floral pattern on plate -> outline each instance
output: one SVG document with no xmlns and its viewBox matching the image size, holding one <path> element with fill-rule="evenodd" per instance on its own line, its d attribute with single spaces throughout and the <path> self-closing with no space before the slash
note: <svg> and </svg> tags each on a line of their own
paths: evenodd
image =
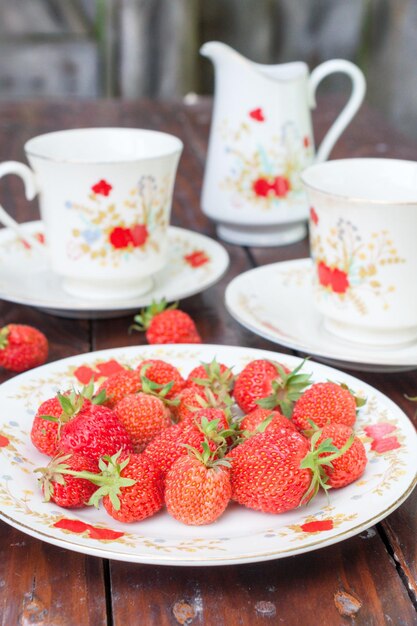
<svg viewBox="0 0 417 626">
<path fill-rule="evenodd" d="M 237 372 L 254 358 L 267 358 L 281 361 L 292 369 L 300 360 L 287 355 L 246 348 L 204 345 L 198 346 L 172 346 L 122 348 L 82 355 L 55 362 L 18 376 L 0 387 L 0 400 L 3 408 L 0 429 L 3 445 L 0 449 L 0 517 L 21 530 L 54 544 L 81 552 L 109 558 L 147 563 L 187 565 L 209 565 L 259 561 L 300 553 L 339 541 L 364 530 L 390 513 L 409 495 L 416 482 L 417 462 L 415 455 L 417 436 L 412 425 L 402 411 L 382 394 L 359 380 L 336 370 L 311 362 L 306 365 L 316 380 L 337 379 L 368 398 L 368 403 L 359 411 L 357 432 L 366 446 L 369 462 L 363 478 L 343 490 L 330 493 L 330 503 L 323 494 L 310 505 L 283 515 L 266 515 L 231 504 L 225 514 L 216 523 L 206 527 L 189 527 L 181 525 L 163 512 L 141 523 L 124 525 L 112 520 L 101 510 L 84 509 L 76 512 L 65 511 L 52 504 L 43 502 L 32 469 L 45 463 L 46 458 L 31 446 L 29 434 L 34 413 L 40 401 L 61 389 L 78 384 L 74 374 L 83 367 L 96 371 L 115 363 L 134 366 L 143 358 L 162 358 L 177 365 L 184 376 L 200 361 L 209 361 L 215 356 L 222 362 L 232 365 Z M 398 445 L 382 450 L 372 449 L 372 441 L 395 437 Z"/>
</svg>

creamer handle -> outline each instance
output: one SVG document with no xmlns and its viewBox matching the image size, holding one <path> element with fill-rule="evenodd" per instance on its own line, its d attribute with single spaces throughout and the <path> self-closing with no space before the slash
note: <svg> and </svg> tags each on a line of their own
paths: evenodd
<svg viewBox="0 0 417 626">
<path fill-rule="evenodd" d="M 354 64 L 349 61 L 342 59 L 334 59 L 323 63 L 313 70 L 309 78 L 308 87 L 308 93 L 310 108 L 315 108 L 316 104 L 316 100 L 315 96 L 318 85 L 327 76 L 334 73 L 344 73 L 348 75 L 352 82 L 352 92 L 348 101 L 335 121 L 330 128 L 322 141 L 320 146 L 317 151 L 315 162 L 321 162 L 327 159 L 337 140 L 356 114 L 362 103 L 366 92 L 366 82 L 362 71 Z"/>
</svg>

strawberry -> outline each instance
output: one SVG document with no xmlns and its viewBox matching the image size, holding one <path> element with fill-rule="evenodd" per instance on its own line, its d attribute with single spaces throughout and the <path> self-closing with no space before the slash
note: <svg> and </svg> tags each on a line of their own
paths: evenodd
<svg viewBox="0 0 417 626">
<path fill-rule="evenodd" d="M 133 370 L 124 370 L 111 375 L 103 382 L 99 388 L 99 392 L 104 390 L 107 398 L 105 403 L 109 408 L 113 408 L 119 400 L 128 395 L 140 391 L 142 386 L 140 372 Z"/>
<path fill-rule="evenodd" d="M 163 485 L 161 472 L 150 459 L 141 454 L 129 454 L 119 452 L 111 457 L 107 456 L 99 461 L 100 474 L 96 476 L 81 471 L 81 475 L 87 477 L 100 487 L 90 499 L 88 503 L 97 506 L 102 498 L 104 507 L 109 514 L 118 521 L 127 523 L 140 521 L 153 515 L 163 507 Z"/>
<path fill-rule="evenodd" d="M 309 453 L 309 441 L 300 433 L 294 432 L 281 435 L 275 432 L 266 432 L 255 435 L 233 449 L 230 455 L 232 467 L 231 472 L 232 498 L 246 507 L 268 513 L 280 513 L 291 510 L 299 506 L 305 497 L 312 480 L 312 473 L 310 469 L 300 469 L 301 460 Z"/>
<path fill-rule="evenodd" d="M 131 438 L 135 452 L 141 452 L 146 445 L 160 432 L 171 425 L 171 412 L 161 399 L 155 396 L 140 392 L 140 393 L 127 395 L 119 401 L 114 408 L 115 413 L 125 427 Z"/>
<path fill-rule="evenodd" d="M 97 459 L 106 454 L 113 455 L 118 451 L 133 452 L 133 445 L 130 437 L 125 427 L 117 417 L 113 410 L 105 406 L 91 404 L 83 409 L 67 423 L 62 426 L 59 447 L 64 452 L 77 452 L 90 458 Z"/>
<path fill-rule="evenodd" d="M 41 365 L 46 362 L 48 354 L 48 341 L 44 334 L 35 328 L 27 325 L 15 324 L 9 324 L 0 329 L 0 366 L 8 370 L 16 372 L 21 372 Z"/>
<path fill-rule="evenodd" d="M 197 449 L 198 451 L 202 451 L 202 442 L 207 441 L 210 449 L 213 451 L 221 448 L 223 453 L 226 449 L 227 443 L 227 439 L 233 436 L 233 430 L 229 428 L 228 422 L 226 420 L 226 429 L 223 428 L 225 424 L 224 419 L 215 418 L 211 420 L 212 415 L 206 415 L 202 413 L 196 423 L 181 423 L 164 430 L 151 441 L 144 450 L 144 454 L 153 460 L 160 469 L 164 477 L 175 461 L 180 457 L 188 453 L 186 446 L 190 446 Z"/>
<path fill-rule="evenodd" d="M 135 324 L 130 328 L 140 331 L 146 331 L 146 337 L 149 344 L 190 343 L 194 344 L 201 343 L 201 339 L 194 322 L 188 314 L 176 308 L 176 303 L 167 308 L 167 303 L 164 298 L 160 303 L 154 302 L 146 309 L 134 317 Z"/>
<path fill-rule="evenodd" d="M 215 394 L 229 393 L 232 389 L 234 384 L 234 376 L 230 368 L 214 359 L 209 363 L 203 363 L 199 366 L 195 367 L 189 374 L 187 378 L 187 386 L 195 385 L 210 389 Z"/>
<path fill-rule="evenodd" d="M 171 382 L 173 382 L 172 388 L 166 396 L 167 398 L 171 398 L 177 396 L 185 385 L 185 381 L 176 367 L 165 361 L 157 359 L 149 359 L 141 362 L 136 368 L 142 376 L 144 373 L 149 380 L 164 386 Z"/>
<path fill-rule="evenodd" d="M 332 444 L 339 450 L 343 448 L 351 437 L 354 437 L 351 445 L 347 451 L 341 456 L 332 461 L 331 465 L 323 467 L 328 477 L 327 484 L 333 488 L 341 488 L 357 480 L 364 472 L 367 462 L 367 458 L 365 449 L 360 439 L 356 436 L 351 428 L 342 424 L 333 423 L 323 428 L 317 442 L 319 446 L 322 443 L 327 439 L 331 439 Z M 323 458 L 327 457 L 332 453 L 328 452 L 319 456 Z"/>
<path fill-rule="evenodd" d="M 177 421 L 181 421 L 191 419 L 196 410 L 203 408 L 228 408 L 231 402 L 230 396 L 228 394 L 216 396 L 209 388 L 199 386 L 195 384 L 188 384 L 180 393 L 177 397 L 178 404 L 172 408 L 173 413 Z"/>
<path fill-rule="evenodd" d="M 295 432 L 296 428 L 291 420 L 285 417 L 277 410 L 272 411 L 258 407 L 243 417 L 239 423 L 240 429 L 249 433 L 262 432 L 268 431 L 269 432 L 276 430 L 280 431 L 283 429 Z"/>
<path fill-rule="evenodd" d="M 233 449 L 229 455 L 232 463 L 231 478 L 233 499 L 247 507 L 269 513 L 280 513 L 291 510 L 311 500 L 322 486 L 327 491 L 329 487 L 325 466 L 329 466 L 337 458 L 342 456 L 353 442 L 351 437 L 340 450 L 331 443 L 331 439 L 327 438 L 319 444 L 317 442 L 321 431 L 315 432 L 310 442 L 299 432 L 279 431 L 256 434 Z"/>
<path fill-rule="evenodd" d="M 304 364 L 304 361 L 291 372 L 282 364 L 262 359 L 250 362 L 237 376 L 233 394 L 238 405 L 246 414 L 259 406 L 272 410 L 279 408 L 286 417 L 290 417 L 294 401 L 300 397 L 302 391 L 310 382 L 310 375 L 298 373 Z"/>
<path fill-rule="evenodd" d="M 331 382 L 315 383 L 307 390 L 302 395 L 295 404 L 292 416 L 292 420 L 299 430 L 309 430 L 311 426 L 310 420 L 318 427 L 322 427 L 329 423 L 338 423 L 353 427 L 356 420 L 356 409 L 364 404 L 365 400 L 361 398 L 356 398 L 352 392 L 345 385 L 341 385 Z"/>
<path fill-rule="evenodd" d="M 177 520 L 188 525 L 202 525 L 212 523 L 220 517 L 225 510 L 230 500 L 231 490 L 229 463 L 224 459 L 218 459 L 205 442 L 202 453 L 189 448 L 189 454 L 176 460 L 167 474 L 165 485 L 165 501 L 168 513 Z"/>
<path fill-rule="evenodd" d="M 84 478 L 79 478 L 71 475 L 71 472 L 87 471 L 95 474 L 99 473 L 98 462 L 92 459 L 76 453 L 60 454 L 54 457 L 46 467 L 34 470 L 41 473 L 41 477 L 38 479 L 44 497 L 44 501 L 47 502 L 51 500 L 62 507 L 69 508 L 77 508 L 85 506 L 97 488 L 94 484 Z"/>
<path fill-rule="evenodd" d="M 62 425 L 70 420 L 83 409 L 91 405 L 91 403 L 98 404 L 104 401 L 105 397 L 104 392 L 94 396 L 94 385 L 91 381 L 90 384 L 84 387 L 80 392 L 72 391 L 68 391 L 63 394 L 59 393 L 54 397 L 43 402 L 38 409 L 33 422 L 31 432 L 31 440 L 33 444 L 39 451 L 52 457 L 58 453 L 60 432 Z"/>
</svg>

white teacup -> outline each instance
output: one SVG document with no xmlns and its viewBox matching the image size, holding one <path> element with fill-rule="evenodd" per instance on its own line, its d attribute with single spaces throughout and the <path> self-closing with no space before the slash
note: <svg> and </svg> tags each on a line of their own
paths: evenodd
<svg viewBox="0 0 417 626">
<path fill-rule="evenodd" d="M 314 264 L 315 305 L 323 315 L 325 327 L 334 334 L 346 340 L 384 347 L 416 341 L 417 335 L 417 162 L 388 159 L 367 159 L 363 158 L 332 161 L 311 166 L 303 172 L 302 179 L 307 189 L 310 203 L 310 234 L 311 254 Z"/>
<path fill-rule="evenodd" d="M 32 199 L 38 192 L 42 220 L 45 228 L 46 248 L 52 271 L 63 278 L 63 288 L 76 297 L 96 299 L 113 299 L 134 297 L 146 292 L 152 287 L 152 276 L 166 264 L 167 237 L 175 176 L 183 145 L 178 138 L 162 132 L 124 128 L 86 128 L 49 133 L 30 139 L 25 145 L 25 152 L 32 169 L 23 164 L 11 161 L 0 164 L 0 177 L 9 174 L 17 174 L 24 180 L 27 199 Z M 0 206 L 0 221 L 28 240 L 16 223 Z M 36 240 L 31 240 L 34 246 L 40 247 Z"/>
</svg>

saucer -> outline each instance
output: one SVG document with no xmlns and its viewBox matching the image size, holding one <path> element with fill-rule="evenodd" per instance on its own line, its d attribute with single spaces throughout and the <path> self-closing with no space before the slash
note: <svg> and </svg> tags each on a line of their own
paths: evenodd
<svg viewBox="0 0 417 626">
<path fill-rule="evenodd" d="M 379 372 L 391 372 L 417 369 L 417 343 L 393 348 L 378 348 L 346 342 L 329 333 L 324 327 L 320 313 L 314 309 L 312 287 L 312 264 L 310 259 L 300 259 L 293 261 L 279 262 L 254 269 L 244 273 L 233 279 L 226 289 L 225 304 L 231 315 L 241 324 L 256 334 L 273 342 L 299 351 L 309 355 L 314 355 L 317 359 L 344 367 L 365 371 Z"/>
<path fill-rule="evenodd" d="M 49 269 L 46 257 L 17 238 L 14 232 L 7 228 L 0 230 L 0 299 L 34 307 L 56 316 L 76 318 L 108 318 L 135 312 L 139 309 L 163 298 L 169 302 L 176 301 L 203 291 L 218 281 L 226 271 L 229 263 L 229 256 L 223 246 L 206 236 L 179 227 L 170 227 L 168 232 L 169 244 L 168 260 L 165 268 L 154 275 L 152 289 L 145 294 L 134 298 L 111 301 L 84 300 L 68 294 L 62 287 L 62 280 Z M 23 230 L 42 241 L 44 229 L 41 221 L 22 223 Z"/>
</svg>

